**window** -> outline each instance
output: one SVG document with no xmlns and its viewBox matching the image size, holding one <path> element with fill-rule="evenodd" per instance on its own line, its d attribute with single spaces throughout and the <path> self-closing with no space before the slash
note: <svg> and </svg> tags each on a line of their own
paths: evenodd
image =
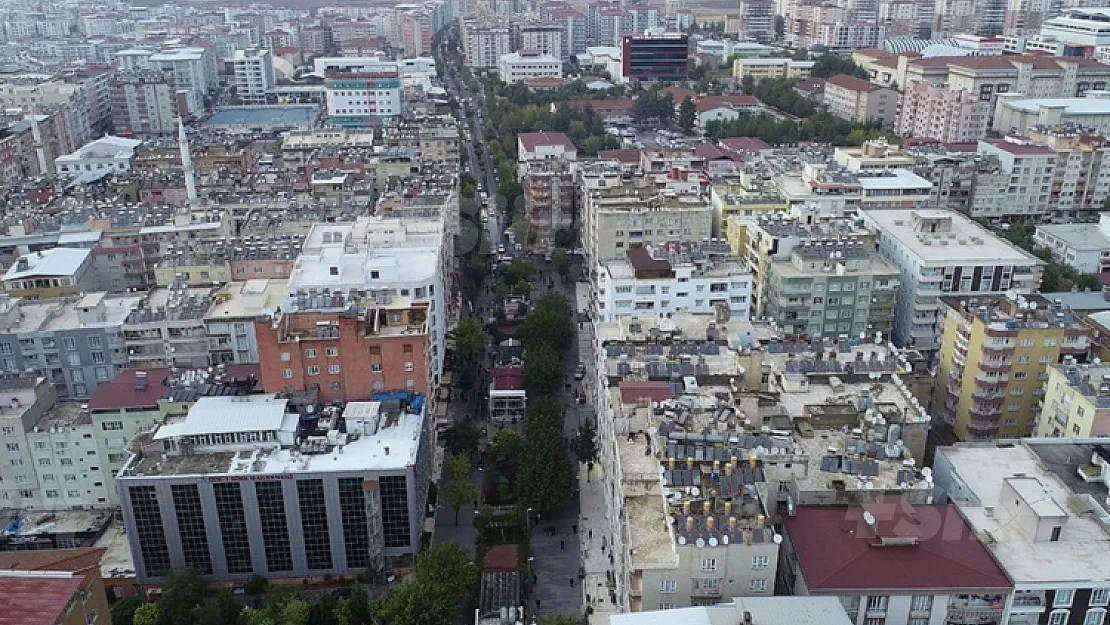
<svg viewBox="0 0 1110 625">
<path fill-rule="evenodd" d="M 404 371 L 407 372 L 411 372 L 415 369 L 412 362 L 405 362 L 404 365 Z"/>
<path fill-rule="evenodd" d="M 717 571 L 717 562 L 715 558 L 707 558 L 702 560 L 701 567 L 701 571 Z"/>
<path fill-rule="evenodd" d="M 378 391 L 383 390 L 384 386 L 383 382 L 379 380 L 375 380 L 372 386 L 373 390 Z"/>
<path fill-rule="evenodd" d="M 1092 606 L 1107 606 L 1110 601 L 1110 588 L 1096 588 L 1092 590 L 1089 604 Z"/>
<path fill-rule="evenodd" d="M 280 360 L 283 362 L 289 362 L 291 358 L 290 353 L 288 352 L 282 352 L 280 355 Z"/>
<path fill-rule="evenodd" d="M 73 462 L 71 458 L 60 458 L 59 461 L 62 466 L 72 466 Z"/>
<path fill-rule="evenodd" d="M 676 606 L 676 604 L 672 602 L 661 602 L 657 605 L 659 610 L 665 610 L 674 609 Z"/>
<path fill-rule="evenodd" d="M 340 372 L 340 365 L 334 364 L 333 365 L 329 365 L 328 370 L 330 375 L 338 375 Z"/>
<path fill-rule="evenodd" d="M 81 363 L 80 354 L 77 352 L 66 354 L 66 360 L 69 366 L 79 366 Z"/>
<path fill-rule="evenodd" d="M 73 337 L 63 337 L 63 345 L 65 349 L 71 351 L 76 349 L 75 341 Z"/>
<path fill-rule="evenodd" d="M 19 452 L 20 448 L 19 444 L 17 443 L 7 443 L 6 447 L 9 452 Z"/>
<path fill-rule="evenodd" d="M 58 498 L 60 495 L 58 490 L 51 489 L 47 489 L 45 492 L 47 498 Z"/>
<path fill-rule="evenodd" d="M 332 347 L 326 348 L 326 353 L 327 357 L 338 357 L 339 353 L 338 348 Z"/>
<path fill-rule="evenodd" d="M 80 496 L 79 491 L 77 490 L 67 490 L 67 497 L 71 498 L 75 498 Z"/>
<path fill-rule="evenodd" d="M 926 612 L 931 611 L 933 600 L 932 596 L 924 595 L 926 596 L 913 596 L 911 603 L 911 612 Z"/>
<path fill-rule="evenodd" d="M 319 367 L 317 366 L 310 366 L 307 370 L 308 375 L 313 376 L 319 375 L 320 371 Z"/>
<path fill-rule="evenodd" d="M 380 364 L 375 363 L 371 365 L 371 369 L 372 373 L 379 374 L 382 372 L 382 365 Z"/>
<path fill-rule="evenodd" d="M 1 429 L 0 430 L 3 434 L 7 436 L 11 436 L 15 434 L 15 427 L 6 426 Z"/>
<path fill-rule="evenodd" d="M 52 461 L 48 458 L 39 458 L 38 461 L 39 466 L 50 466 Z"/>
<path fill-rule="evenodd" d="M 101 345 L 101 337 L 96 335 L 88 336 L 88 342 L 90 349 L 100 349 Z"/>
<path fill-rule="evenodd" d="M 866 618 L 864 622 L 865 625 L 885 625 L 886 619 L 885 617 L 878 617 L 876 618 Z"/>
<path fill-rule="evenodd" d="M 68 443 L 63 441 L 55 442 L 55 450 L 60 453 L 65 452 L 68 447 Z"/>
<path fill-rule="evenodd" d="M 1068 619 L 1070 614 L 1069 610 L 1055 610 L 1051 612 L 1049 619 L 1048 625 L 1067 625 Z"/>
<path fill-rule="evenodd" d="M 313 359 L 317 357 L 317 350 L 315 349 L 306 349 L 305 354 L 306 358 L 309 358 Z"/>
<path fill-rule="evenodd" d="M 1073 601 L 1074 595 L 1074 590 L 1070 589 L 1062 589 L 1055 592 L 1053 600 L 1053 607 L 1070 607 Z"/>
<path fill-rule="evenodd" d="M 413 352 L 413 345 L 411 344 L 405 343 L 407 344 L 403 344 L 403 346 L 402 353 L 406 355 L 411 355 Z"/>
<path fill-rule="evenodd" d="M 1105 609 L 1096 608 L 1088 611 L 1085 616 L 1083 623 L 1083 625 L 1103 625 L 1105 620 L 1106 613 Z"/>
<path fill-rule="evenodd" d="M 64 481 L 70 483 L 78 481 L 76 475 L 72 474 L 65 474 L 64 477 Z"/>
<path fill-rule="evenodd" d="M 766 591 L 766 580 L 762 579 L 751 579 L 749 582 L 749 592 L 757 592 L 761 593 Z"/>
<path fill-rule="evenodd" d="M 282 370 L 282 375 L 284 379 L 292 379 L 293 377 L 293 373 L 292 369 L 287 368 Z"/>
<path fill-rule="evenodd" d="M 56 481 L 55 475 L 51 474 L 43 474 L 42 477 L 44 482 L 50 482 L 52 483 Z"/>
<path fill-rule="evenodd" d="M 123 421 L 106 421 L 102 423 L 102 429 L 106 431 L 117 431 L 123 429 Z"/>
<path fill-rule="evenodd" d="M 752 559 L 752 570 L 759 570 L 766 569 L 769 565 L 769 556 L 765 555 L 758 556 L 754 556 Z"/>
<path fill-rule="evenodd" d="M 872 611 L 885 612 L 887 607 L 888 600 L 888 596 L 868 596 L 867 610 Z"/>
<path fill-rule="evenodd" d="M 669 594 L 677 592 L 677 582 L 674 580 L 660 580 L 659 587 L 659 593 Z"/>
</svg>

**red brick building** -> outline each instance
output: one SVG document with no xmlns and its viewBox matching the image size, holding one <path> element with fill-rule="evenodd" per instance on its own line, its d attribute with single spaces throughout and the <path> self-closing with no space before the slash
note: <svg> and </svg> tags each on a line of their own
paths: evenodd
<svg viewBox="0 0 1110 625">
<path fill-rule="evenodd" d="M 282 313 L 269 320 L 256 321 L 256 328 L 262 387 L 265 392 L 302 391 L 317 388 L 322 402 L 368 400 L 374 392 L 406 390 L 428 395 L 430 386 L 429 373 L 429 339 L 427 323 L 428 310 L 426 303 L 413 303 L 402 306 L 376 306 L 361 312 L 300 312 Z"/>
</svg>

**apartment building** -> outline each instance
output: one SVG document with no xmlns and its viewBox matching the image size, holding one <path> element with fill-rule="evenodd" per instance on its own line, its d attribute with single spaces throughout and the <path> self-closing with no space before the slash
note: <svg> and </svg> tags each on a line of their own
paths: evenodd
<svg viewBox="0 0 1110 625">
<path fill-rule="evenodd" d="M 1062 224 L 1038 224 L 1033 239 L 1038 246 L 1050 249 L 1054 260 L 1070 267 L 1083 274 L 1098 274 L 1110 272 L 1110 213 L 1101 213 L 1097 228 L 1088 223 Z"/>
<path fill-rule="evenodd" d="M 427 491 L 431 478 L 432 450 L 430 421 L 425 415 L 424 397 L 406 394 L 375 401 L 350 402 L 342 409 L 333 406 L 301 415 L 288 401 L 268 394 L 243 397 L 205 397 L 195 403 L 184 418 L 170 419 L 137 441 L 143 452 L 132 456 L 117 477 L 124 524 L 140 583 L 162 580 L 169 572 L 191 566 L 209 580 L 246 580 L 256 574 L 272 578 L 302 578 L 357 574 L 368 569 L 411 564 L 420 547 Z"/>
<path fill-rule="evenodd" d="M 189 104 L 188 110 L 198 112 L 205 110 L 205 100 L 211 90 L 216 88 L 218 80 L 216 56 L 213 49 L 202 47 L 186 47 L 164 50 L 150 54 L 146 61 L 152 69 L 158 69 L 171 75 L 177 89 L 184 91 Z"/>
<path fill-rule="evenodd" d="M 204 318 L 213 305 L 212 293 L 215 289 L 211 287 L 191 288 L 180 278 L 167 287 L 153 289 L 147 293 L 137 309 L 129 314 L 122 327 L 129 363 L 132 367 L 142 369 L 171 367 L 186 368 L 203 367 L 209 364 L 209 342 L 205 331 Z"/>
<path fill-rule="evenodd" d="M 1110 436 L 1110 367 L 1099 364 L 1082 364 L 1068 360 L 1061 364 L 1051 364 L 1046 367 L 1047 377 L 1044 386 L 1043 408 L 1033 432 L 1033 436 L 1076 439 Z"/>
<path fill-rule="evenodd" d="M 146 70 L 119 71 L 111 82 L 112 120 L 115 132 L 130 135 L 171 135 L 177 131 L 177 120 L 198 112 L 187 109 L 187 102 L 168 76 L 160 71 Z"/>
<path fill-rule="evenodd" d="M 785 58 L 738 58 L 733 61 L 732 74 L 734 79 L 741 82 L 750 78 L 753 81 L 757 83 L 765 79 L 801 79 L 808 78 L 815 62 L 806 60 L 801 61 Z"/>
<path fill-rule="evenodd" d="M 895 315 L 895 297 L 899 282 L 899 271 L 874 254 L 866 236 L 847 238 L 802 238 L 793 248 L 788 259 L 771 260 L 766 266 L 765 291 L 762 308 L 767 317 L 777 322 L 784 336 L 815 340 L 865 336 L 877 340 L 891 336 Z M 759 242 L 755 239 L 753 249 L 759 249 Z"/>
<path fill-rule="evenodd" d="M 582 219 L 582 240 L 590 270 L 597 270 L 600 263 L 623 258 L 628 249 L 637 246 L 662 246 L 670 242 L 694 242 L 712 238 L 715 212 L 707 194 L 700 190 L 680 192 L 674 189 L 657 189 L 653 179 L 642 174 L 625 176 L 615 167 L 603 163 L 579 169 L 580 204 Z"/>
<path fill-rule="evenodd" d="M 865 227 L 874 232 L 879 254 L 900 272 L 893 340 L 896 344 L 929 352 L 939 349 L 944 320 L 940 296 L 947 295 L 1004 293 L 1011 290 L 1018 293 L 1033 293 L 1039 288 L 1044 262 L 996 236 L 967 217 L 950 211 L 925 209 L 911 210 L 887 210 L 861 211 Z"/>
<path fill-rule="evenodd" d="M 274 279 L 254 279 L 243 282 L 229 282 L 213 294 L 213 304 L 203 318 L 208 342 L 208 354 L 212 365 L 227 363 L 259 363 L 259 357 L 255 326 L 256 319 L 274 314 L 287 297 L 287 281 Z"/>
<path fill-rule="evenodd" d="M 633 247 L 627 250 L 625 259 L 605 262 L 601 265 L 594 299 L 596 319 L 608 323 L 619 316 L 648 317 L 668 316 L 680 312 L 708 314 L 724 311 L 738 319 L 747 319 L 751 303 L 752 277 L 742 260 L 731 255 L 726 242 L 684 245 L 674 244 L 659 248 Z"/>
<path fill-rule="evenodd" d="M 575 161 L 577 157 L 577 148 L 565 134 L 560 132 L 536 132 L 534 133 L 519 133 L 517 144 L 518 177 L 522 179 L 526 176 L 528 169 L 533 161 Z"/>
<path fill-rule="evenodd" d="M 330 124 L 345 127 L 379 126 L 400 117 L 402 111 L 400 74 L 397 63 L 378 61 L 375 57 L 339 68 L 327 70 L 326 86 L 327 112 Z M 316 59 L 318 66 L 322 59 Z"/>
<path fill-rule="evenodd" d="M 834 116 L 857 123 L 878 122 L 884 127 L 893 127 L 897 113 L 898 101 L 898 93 L 894 90 L 879 86 L 852 76 L 842 74 L 831 77 L 825 81 L 823 103 Z"/>
<path fill-rule="evenodd" d="M 268 90 L 274 86 L 275 80 L 271 51 L 263 49 L 252 48 L 244 50 L 236 50 L 233 56 L 228 60 L 233 70 L 234 79 L 233 84 L 236 90 L 236 96 L 245 103 L 265 104 Z"/>
<path fill-rule="evenodd" d="M 563 46 L 563 40 L 566 34 L 565 29 L 559 26 L 551 25 L 534 24 L 520 26 L 518 30 L 518 50 L 535 50 L 545 55 L 553 57 L 561 61 L 565 61 L 570 57 L 569 49 Z"/>
<path fill-rule="evenodd" d="M 33 300 L 75 295 L 92 290 L 93 285 L 98 281 L 93 266 L 93 256 L 90 250 L 81 248 L 57 247 L 20 255 L 2 277 L 3 290 L 12 297 L 16 297 Z"/>
<path fill-rule="evenodd" d="M 777 35 L 775 31 L 775 2 L 771 0 L 740 0 L 738 8 L 739 20 L 738 33 L 743 41 L 752 41 L 764 43 L 774 41 Z"/>
<path fill-rule="evenodd" d="M 962 443 L 937 449 L 931 473 L 937 486 L 942 488 L 975 534 L 992 538 L 984 544 L 1014 586 L 1013 596 L 1006 601 L 1003 622 L 1013 625 L 1033 625 L 1037 623 L 1103 623 L 1110 598 L 1110 573 L 1101 555 L 1110 545 L 1104 520 L 1109 516 L 1105 504 L 1110 476 L 1103 439 L 1062 440 L 1049 438 L 1029 438 L 998 443 Z"/>
<path fill-rule="evenodd" d="M 938 360 L 938 381 L 933 411 L 952 427 L 961 441 L 1030 436 L 1036 427 L 1045 395 L 1044 385 L 1048 377 L 1046 366 L 1057 364 L 1068 356 L 1086 359 L 1091 332 L 1067 310 L 1037 295 L 1007 297 L 998 295 L 943 297 L 944 329 Z"/>
<path fill-rule="evenodd" d="M 900 111 L 894 131 L 901 136 L 929 138 L 945 143 L 977 141 L 985 137 L 991 112 L 988 104 L 979 101 L 978 96 L 966 91 L 959 91 L 919 81 L 907 87 L 903 92 Z"/>
<path fill-rule="evenodd" d="M 534 249 L 546 250 L 552 247 L 555 235 L 559 230 L 571 230 L 574 225 L 577 194 L 573 162 L 560 159 L 526 161 L 523 185 L 525 206 L 525 212 L 530 230 L 529 239 L 535 239 Z"/>
<path fill-rule="evenodd" d="M 346 321 L 333 317 L 347 310 L 353 301 L 363 302 L 356 309 L 356 316 L 368 319 L 367 326 L 348 326 L 350 330 L 366 337 L 366 347 L 378 340 L 401 344 L 401 355 L 413 356 L 400 361 L 404 377 L 391 381 L 394 389 L 404 389 L 412 379 L 412 388 L 437 388 L 441 376 L 446 345 L 447 299 L 446 276 L 452 254 L 442 217 L 389 219 L 379 217 L 363 217 L 353 222 L 315 225 L 310 232 L 288 282 L 288 300 L 281 307 L 282 315 L 256 325 L 256 329 L 270 327 L 274 335 L 268 342 L 272 348 L 281 339 L 281 327 L 300 328 L 300 321 L 284 321 L 285 316 L 299 312 L 324 314 L 329 326 L 341 332 Z M 281 359 L 270 354 L 269 360 L 276 368 L 268 378 L 278 388 L 284 387 L 278 380 L 286 380 Z M 385 381 L 367 378 L 353 383 L 373 385 L 379 381 L 386 390 Z M 259 362 L 268 361 L 259 337 Z M 390 312 L 371 317 L 365 315 L 371 309 Z M 414 347 L 420 341 L 427 341 L 427 347 L 421 352 Z M 347 393 L 339 378 L 340 388 L 327 393 Z M 313 365 L 306 362 L 302 374 L 307 375 Z M 341 366 L 338 376 L 353 376 L 356 372 L 345 373 Z M 382 339 L 371 331 L 384 328 Z M 368 354 L 359 358 L 380 358 L 380 355 Z M 316 384 L 315 380 L 305 380 L 305 385 Z M 394 339 L 412 335 L 412 340 Z M 424 380 L 418 379 L 421 372 L 428 377 Z M 404 364 L 412 362 L 412 371 Z"/>
<path fill-rule="evenodd" d="M 504 55 L 498 61 L 498 74 L 501 81 L 507 84 L 513 84 L 535 78 L 562 78 L 563 62 L 556 57 L 543 53 L 538 50 L 522 50 Z"/>
<path fill-rule="evenodd" d="M 561 49 L 564 55 L 576 55 L 585 53 L 587 46 L 587 18 L 585 14 L 565 4 L 549 11 L 550 18 L 558 24 L 561 32 Z"/>
<path fill-rule="evenodd" d="M 510 29 L 496 25 L 486 25 L 473 20 L 464 19 L 460 21 L 463 50 L 468 66 L 481 70 L 496 70 L 501 57 L 512 52 Z"/>
<path fill-rule="evenodd" d="M 901 498 L 890 497 L 860 506 L 801 507 L 785 521 L 784 559 L 794 566 L 782 567 L 784 586 L 795 596 L 838 596 L 852 622 L 881 622 L 891 625 L 925 624 L 937 619 L 950 624 L 1001 623 L 1014 586 L 953 505 L 914 505 Z M 890 550 L 897 550 L 897 558 L 891 558 Z"/>
</svg>

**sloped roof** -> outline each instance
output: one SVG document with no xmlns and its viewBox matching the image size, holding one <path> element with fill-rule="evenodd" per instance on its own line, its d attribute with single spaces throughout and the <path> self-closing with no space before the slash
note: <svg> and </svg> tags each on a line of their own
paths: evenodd
<svg viewBox="0 0 1110 625">
<path fill-rule="evenodd" d="M 0 614 L 4 615 L 2 621 L 5 625 L 55 625 L 83 583 L 83 577 L 55 578 L 42 577 L 0 576 Z"/>
<path fill-rule="evenodd" d="M 883 500 L 880 507 L 869 507 L 877 520 L 874 529 L 866 522 L 862 506 L 798 506 L 796 516 L 786 518 L 786 530 L 794 547 L 808 589 L 813 593 L 871 590 L 903 591 L 953 589 L 1009 589 L 1013 585 L 963 519 L 954 505 L 913 506 L 900 499 Z M 915 539 L 917 543 L 900 546 L 880 546 L 881 538 Z"/>
<path fill-rule="evenodd" d="M 12 265 L 4 276 L 3 280 L 11 280 L 39 276 L 72 276 L 80 267 L 92 252 L 88 249 L 76 248 L 53 248 L 21 255 L 19 260 L 27 260 L 27 269 L 19 269 L 19 261 Z"/>
<path fill-rule="evenodd" d="M 869 93 L 881 89 L 882 87 L 856 77 L 844 74 L 838 74 L 827 79 L 826 85 L 834 85 L 852 91 Z"/>
<path fill-rule="evenodd" d="M 619 387 L 622 403 L 629 404 L 635 403 L 642 399 L 646 399 L 655 402 L 659 402 L 673 397 L 673 391 L 668 383 L 660 381 L 653 381 L 649 382 L 621 382 Z"/>
<path fill-rule="evenodd" d="M 531 133 L 520 133 L 518 136 L 523 147 L 528 151 L 535 151 L 538 147 L 545 146 L 561 146 L 566 150 L 576 150 L 575 146 L 565 134 L 560 132 L 535 132 Z"/>
</svg>

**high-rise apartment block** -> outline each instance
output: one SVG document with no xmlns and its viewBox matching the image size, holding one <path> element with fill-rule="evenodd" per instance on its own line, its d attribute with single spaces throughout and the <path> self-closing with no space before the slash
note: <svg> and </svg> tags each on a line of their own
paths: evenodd
<svg viewBox="0 0 1110 625">
<path fill-rule="evenodd" d="M 230 60 L 234 74 L 234 85 L 236 89 L 236 96 L 244 102 L 255 103 L 265 103 L 268 90 L 274 86 L 275 82 L 271 51 L 262 49 L 249 49 L 247 50 L 237 50 Z"/>
<path fill-rule="evenodd" d="M 978 95 L 961 90 L 954 90 L 946 87 L 920 82 L 908 86 L 903 92 L 895 130 L 900 136 L 930 138 L 944 143 L 977 141 L 986 135 L 990 113 L 989 105 L 979 100 Z"/>
</svg>

